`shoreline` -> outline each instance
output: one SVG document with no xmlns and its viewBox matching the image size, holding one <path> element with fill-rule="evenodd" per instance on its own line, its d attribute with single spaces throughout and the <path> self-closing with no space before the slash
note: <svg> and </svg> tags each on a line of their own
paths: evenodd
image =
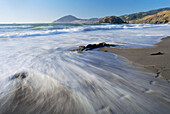
<svg viewBox="0 0 170 114">
<path fill-rule="evenodd" d="M 164 77 L 169 83 L 170 77 L 170 42 L 170 36 L 169 36 L 165 38 L 162 38 L 160 42 L 155 44 L 153 45 L 155 46 L 144 48 L 100 48 L 98 51 L 106 52 L 116 54 L 123 57 L 127 59 L 133 63 L 138 64 L 143 67 L 147 70 L 151 72 L 156 74 L 155 76 L 156 78 L 160 77 Z"/>
</svg>

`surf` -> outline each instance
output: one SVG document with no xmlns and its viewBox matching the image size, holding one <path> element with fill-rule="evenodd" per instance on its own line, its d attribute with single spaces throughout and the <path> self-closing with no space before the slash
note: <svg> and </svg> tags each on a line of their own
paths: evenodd
<svg viewBox="0 0 170 114">
<path fill-rule="evenodd" d="M 86 32 L 95 31 L 103 31 L 114 30 L 131 29 L 140 29 L 156 27 L 160 27 L 163 25 L 155 25 L 153 26 L 149 24 L 144 24 L 146 25 L 140 24 L 130 24 L 114 25 L 110 24 L 96 25 L 78 24 L 44 24 L 22 25 L 17 25 L 13 24 L 15 25 L 0 25 L 0 29 L 5 29 L 7 33 L 8 34 L 1 33 L 0 31 L 0 38 L 24 38 L 29 37 L 44 36 L 55 35 L 59 34 L 72 33 Z M 12 30 L 14 31 L 9 31 Z M 167 24 L 166 26 L 168 26 Z"/>
<path fill-rule="evenodd" d="M 128 47 L 136 47 L 140 45 L 141 47 L 150 46 L 160 40 L 164 36 L 169 35 L 169 25 L 160 26 L 158 25 L 147 25 L 141 24 L 143 25 L 54 25 L 56 26 L 48 25 L 31 25 L 31 27 L 24 29 L 17 28 L 0 30 L 0 34 L 4 36 L 0 38 L 0 104 L 0 113 L 50 113 L 77 113 L 88 114 L 94 113 L 98 114 L 103 113 L 138 113 L 136 112 L 145 113 L 165 113 L 169 112 L 169 83 L 161 78 L 155 78 L 154 74 L 148 72 L 141 68 L 140 66 L 132 64 L 128 61 L 116 55 L 93 50 L 82 53 L 71 52 L 70 50 L 79 46 L 102 42 L 113 43 L 113 44 L 117 43 L 121 48 Z M 59 31 L 65 33 L 57 34 L 54 32 Z M 38 30 L 34 28 L 40 26 Z M 125 26 L 130 27 L 127 30 Z"/>
</svg>

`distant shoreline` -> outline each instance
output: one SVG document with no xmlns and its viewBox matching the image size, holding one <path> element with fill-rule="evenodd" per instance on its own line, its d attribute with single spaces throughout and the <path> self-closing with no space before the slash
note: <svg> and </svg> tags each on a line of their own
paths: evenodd
<svg viewBox="0 0 170 114">
<path fill-rule="evenodd" d="M 170 78 L 170 45 L 170 36 L 169 36 L 165 38 L 162 38 L 161 42 L 155 44 L 155 46 L 147 48 L 127 48 L 123 49 L 117 48 L 102 48 L 98 50 L 101 51 L 110 53 L 113 53 L 124 57 L 131 61 L 132 63 L 136 63 L 143 66 L 146 69 L 154 73 L 156 78 L 163 77 L 169 82 Z"/>
</svg>

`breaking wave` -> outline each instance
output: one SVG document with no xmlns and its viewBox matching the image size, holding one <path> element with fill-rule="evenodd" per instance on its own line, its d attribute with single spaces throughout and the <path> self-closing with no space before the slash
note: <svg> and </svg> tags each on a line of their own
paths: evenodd
<svg viewBox="0 0 170 114">
<path fill-rule="evenodd" d="M 84 32 L 93 31 L 108 30 L 112 30 L 129 29 L 141 29 L 146 28 L 159 27 L 164 25 L 155 25 L 155 26 L 148 24 L 142 25 L 144 24 L 129 24 L 115 25 L 105 24 L 103 25 L 78 25 L 74 26 L 54 25 L 31 25 L 15 26 L 17 25 L 9 26 L 0 26 L 0 29 L 6 29 L 9 31 L 5 31 L 8 33 L 1 32 L 3 33 L 0 32 L 0 38 L 20 38 L 36 36 L 44 36 L 60 34 L 67 33 L 71 33 Z M 12 29 L 13 30 L 12 32 L 8 29 Z M 166 26 L 168 26 L 167 24 Z"/>
</svg>

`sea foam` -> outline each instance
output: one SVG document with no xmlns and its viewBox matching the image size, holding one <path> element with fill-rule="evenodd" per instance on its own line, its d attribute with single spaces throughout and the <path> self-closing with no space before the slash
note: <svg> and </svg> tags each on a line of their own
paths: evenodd
<svg viewBox="0 0 170 114">
<path fill-rule="evenodd" d="M 169 113 L 169 99 L 170 87 L 166 80 L 159 78 L 155 79 L 153 74 L 148 72 L 136 65 L 131 64 L 126 60 L 116 55 L 102 52 L 98 52 L 94 50 L 83 53 L 70 52 L 70 50 L 78 46 L 102 42 L 124 44 L 122 47 L 130 46 L 133 47 L 146 47 L 158 42 L 163 37 L 169 35 L 170 25 L 128 25 L 123 25 L 36 25 L 36 26 L 42 26 L 35 30 L 35 25 L 30 25 L 28 29 L 12 28 L 14 29 L 4 29 L 0 30 L 0 34 L 5 36 L 0 38 L 0 104 L 0 113 L 56 113 L 74 113 L 72 114 L 81 113 L 95 113 L 99 114 L 108 113 Z M 18 25 L 22 27 L 26 25 Z M 56 33 L 61 32 L 61 35 Z"/>
</svg>

